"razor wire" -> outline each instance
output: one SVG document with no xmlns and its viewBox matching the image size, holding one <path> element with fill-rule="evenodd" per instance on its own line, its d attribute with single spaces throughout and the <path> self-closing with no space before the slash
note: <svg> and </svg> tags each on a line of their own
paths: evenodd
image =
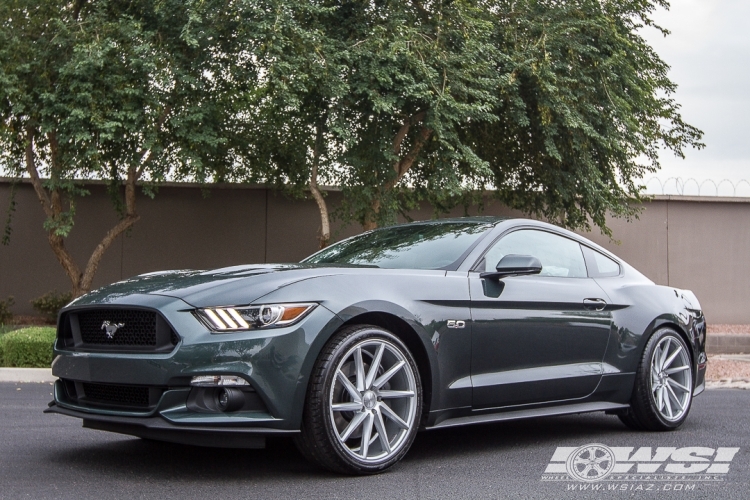
<svg viewBox="0 0 750 500">
<path fill-rule="evenodd" d="M 694 178 L 670 177 L 664 180 L 658 177 L 651 177 L 645 183 L 645 194 L 660 195 L 699 196 L 728 197 L 750 197 L 750 181 L 743 179 L 733 181 L 725 178 L 719 181 L 712 179 L 704 179 L 700 181 Z"/>
</svg>

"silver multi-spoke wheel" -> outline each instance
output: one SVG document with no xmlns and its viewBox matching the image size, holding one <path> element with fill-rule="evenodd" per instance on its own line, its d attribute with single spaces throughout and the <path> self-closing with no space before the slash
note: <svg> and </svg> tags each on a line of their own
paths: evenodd
<svg viewBox="0 0 750 500">
<path fill-rule="evenodd" d="M 662 418 L 669 421 L 676 421 L 681 419 L 689 407 L 692 391 L 692 373 L 689 353 L 682 343 L 673 336 L 666 336 L 659 341 L 651 356 L 650 373 L 651 396 L 656 407 Z"/>
<path fill-rule="evenodd" d="M 664 431 L 675 430 L 683 424 L 689 413 L 692 401 L 693 379 L 693 370 L 690 349 L 679 333 L 669 327 L 663 327 L 654 332 L 646 343 L 635 376 L 635 381 L 629 407 L 618 412 L 619 418 L 629 427 L 635 430 Z"/>
<path fill-rule="evenodd" d="M 361 341 L 348 349 L 336 367 L 334 382 L 331 386 L 329 396 L 330 417 L 337 437 L 344 450 L 359 461 L 375 463 L 387 460 L 399 452 L 415 424 L 417 416 L 417 386 L 413 369 L 403 352 L 395 345 L 383 339 L 375 338 Z"/>
<path fill-rule="evenodd" d="M 295 438 L 295 442 L 302 453 L 311 460 L 335 472 L 359 474 L 374 474 L 382 472 L 400 461 L 413 443 L 422 417 L 422 384 L 415 359 L 404 341 L 384 328 L 372 325 L 351 325 L 340 329 L 324 346 L 314 365 L 306 397 L 301 431 Z"/>
</svg>

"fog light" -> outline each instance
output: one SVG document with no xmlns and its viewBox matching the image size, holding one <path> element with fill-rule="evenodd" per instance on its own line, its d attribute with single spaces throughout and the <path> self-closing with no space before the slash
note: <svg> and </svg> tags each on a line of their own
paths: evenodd
<svg viewBox="0 0 750 500">
<path fill-rule="evenodd" d="M 249 383 L 243 378 L 238 376 L 216 375 L 202 375 L 200 376 L 194 376 L 191 381 L 191 386 L 202 387 L 234 386 L 249 386 Z"/>
<path fill-rule="evenodd" d="M 245 400 L 244 395 L 239 389 L 228 388 L 223 388 L 218 391 L 216 396 L 217 400 L 217 407 L 224 412 L 232 412 L 241 409 L 244 405 Z"/>
</svg>

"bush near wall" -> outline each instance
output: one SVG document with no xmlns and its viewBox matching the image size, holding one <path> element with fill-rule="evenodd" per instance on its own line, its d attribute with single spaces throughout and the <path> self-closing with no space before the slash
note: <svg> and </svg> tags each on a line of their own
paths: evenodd
<svg viewBox="0 0 750 500">
<path fill-rule="evenodd" d="M 0 366 L 11 367 L 23 367 L 50 368 L 52 360 L 52 348 L 55 338 L 56 328 L 48 327 L 30 327 L 13 331 L 0 336 Z"/>
<path fill-rule="evenodd" d="M 13 296 L 9 296 L 6 300 L 0 300 L 0 325 L 3 325 L 11 320 L 13 315 L 10 309 L 15 303 Z"/>
<path fill-rule="evenodd" d="M 43 316 L 47 322 L 54 324 L 56 321 L 59 311 L 72 300 L 72 293 L 59 293 L 55 290 L 47 293 L 30 301 L 33 308 Z"/>
</svg>

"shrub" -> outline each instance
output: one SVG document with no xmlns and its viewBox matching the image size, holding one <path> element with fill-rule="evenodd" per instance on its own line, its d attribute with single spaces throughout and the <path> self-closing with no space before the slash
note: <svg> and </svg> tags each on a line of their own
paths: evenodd
<svg viewBox="0 0 750 500">
<path fill-rule="evenodd" d="M 31 304 L 34 309 L 44 316 L 46 320 L 54 323 L 56 321 L 59 310 L 72 300 L 72 293 L 59 293 L 56 291 L 51 291 L 35 299 L 31 300 Z"/>
<path fill-rule="evenodd" d="M 15 303 L 13 296 L 9 296 L 6 300 L 0 302 L 0 325 L 7 323 L 11 320 L 13 315 L 10 309 Z"/>
<path fill-rule="evenodd" d="M 29 327 L 10 332 L 0 336 L 0 359 L 2 366 L 13 367 L 28 367 L 47 368 L 51 366 L 52 358 L 52 347 L 55 339 L 56 329 L 51 327 Z"/>
</svg>

